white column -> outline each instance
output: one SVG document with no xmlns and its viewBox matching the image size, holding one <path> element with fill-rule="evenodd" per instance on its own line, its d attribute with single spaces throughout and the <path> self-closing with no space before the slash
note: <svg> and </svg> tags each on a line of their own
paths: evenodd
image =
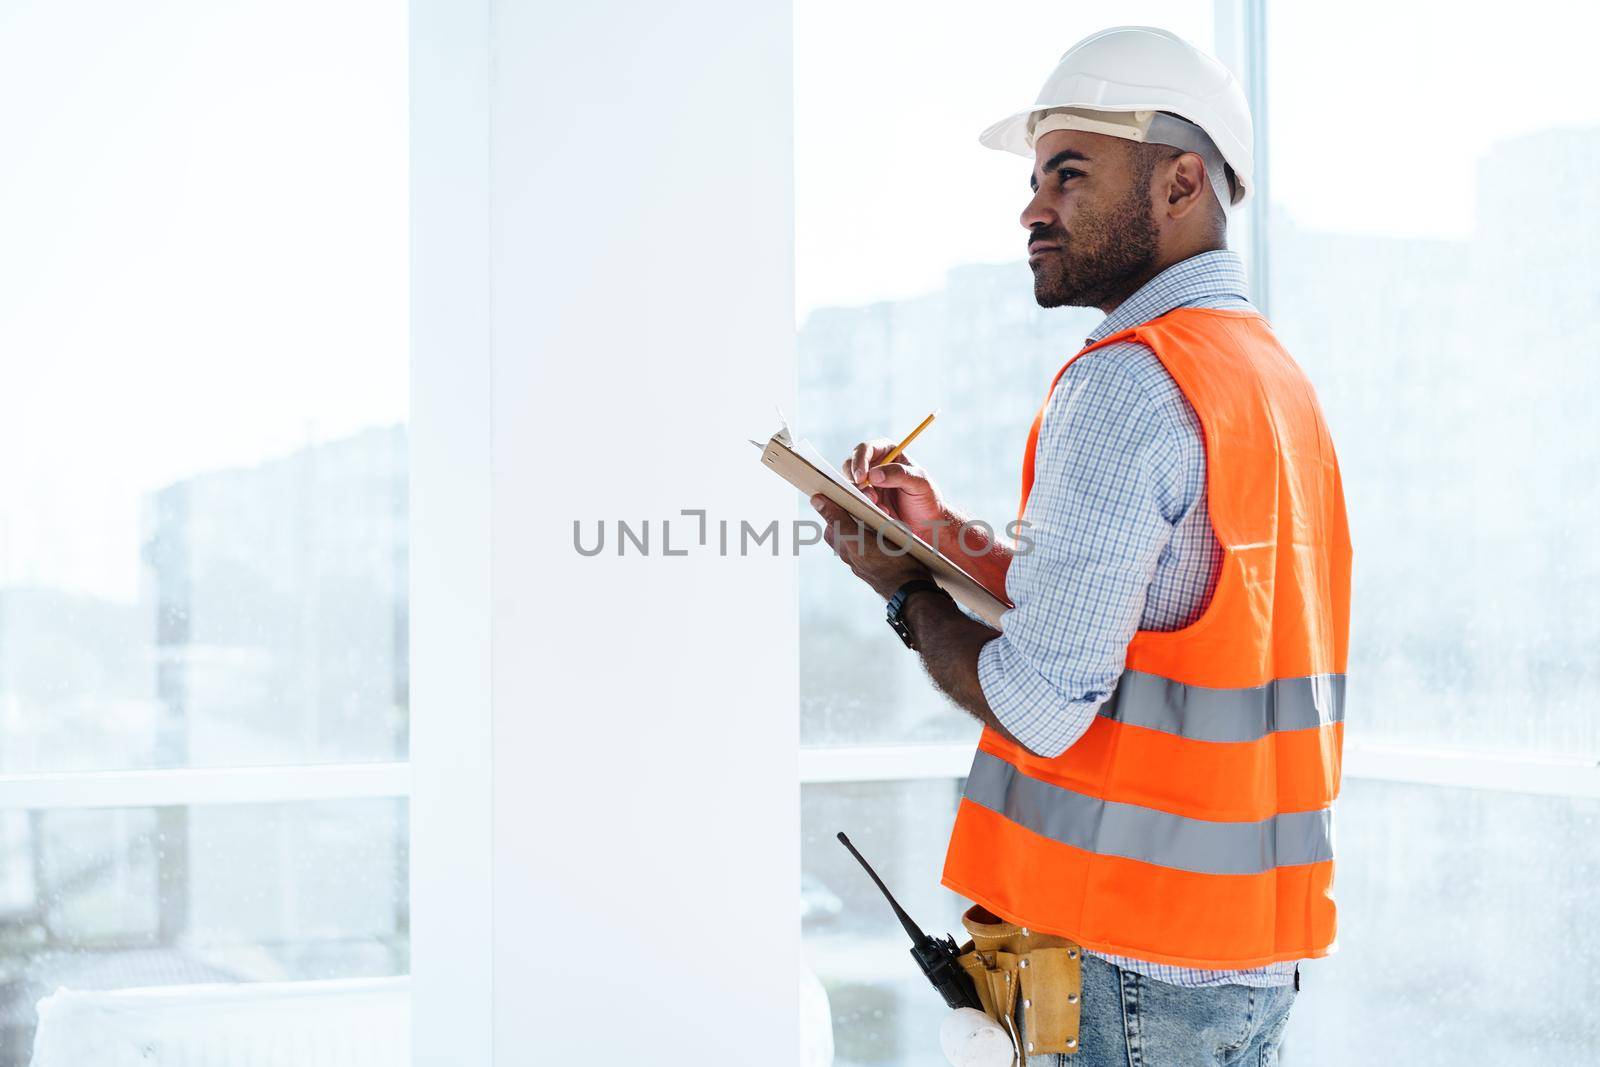
<svg viewBox="0 0 1600 1067">
<path fill-rule="evenodd" d="M 670 7 L 640 2 L 552 5 L 412 0 L 415 147 L 414 552 L 470 553 L 472 558 L 413 561 L 414 958 L 416 1063 L 569 1063 L 637 1056 L 663 1066 L 784 1062 L 797 1050 L 798 848 L 796 607 L 793 558 L 718 556 L 715 523 L 794 517 L 797 500 L 743 439 L 771 432 L 774 402 L 792 410 L 794 374 L 791 7 L 716 0 Z M 615 520 L 651 523 L 651 555 L 616 555 Z M 573 546 L 573 520 L 608 524 L 606 553 L 586 559 Z M 714 534 L 703 548 L 684 509 L 705 509 Z M 678 558 L 662 555 L 662 521 L 671 519 Z M 429 485 L 457 464 L 465 485 Z M 450 1059 L 449 1026 L 468 1029 Z M 463 693 L 453 696 L 451 670 L 464 671 Z"/>
</svg>

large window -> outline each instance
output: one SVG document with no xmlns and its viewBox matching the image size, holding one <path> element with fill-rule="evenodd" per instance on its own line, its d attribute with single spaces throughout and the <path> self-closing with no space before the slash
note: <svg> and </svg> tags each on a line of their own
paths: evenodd
<svg viewBox="0 0 1600 1067">
<path fill-rule="evenodd" d="M 405 4 L 75 2 L 8 6 L 0 21 L 0 343 L 7 369 L 0 407 L 0 799 L 0 1065 L 27 1063 L 36 1000 L 51 990 L 404 974 L 407 969 L 407 113 Z"/>
<path fill-rule="evenodd" d="M 1262 197 L 1231 239 L 1252 268 L 1257 300 L 1316 384 L 1341 454 L 1356 555 L 1344 793 L 1338 806 L 1340 949 L 1304 970 L 1305 990 L 1287 1033 L 1286 1060 L 1331 1066 L 1369 1059 L 1420 1064 L 1475 1062 L 1489 1046 L 1507 1063 L 1589 1062 L 1600 1048 L 1600 1027 L 1589 1010 L 1600 943 L 1584 919 L 1593 910 L 1600 747 L 1594 595 L 1600 579 L 1593 494 L 1600 444 L 1589 410 L 1600 398 L 1597 376 L 1600 99 L 1585 85 L 1584 33 L 1555 5 L 1441 24 L 1427 4 L 1360 4 L 1331 21 L 1310 6 L 1213 2 L 1072 7 L 1008 3 L 944 25 L 895 2 L 797 4 L 797 222 L 802 432 L 839 458 L 860 434 L 899 434 L 936 406 L 945 412 L 914 451 L 953 498 L 993 521 L 1014 515 L 1023 440 L 1052 372 L 1077 349 L 1099 313 L 1035 306 L 1020 224 L 1028 164 L 979 147 L 977 130 L 1032 99 L 1049 68 L 1071 42 L 1106 24 L 1162 24 L 1213 50 L 1245 77 L 1266 149 L 1257 157 Z M 832 833 L 848 830 L 927 929 L 959 934 L 960 900 L 936 884 L 977 726 L 938 695 L 882 621 L 873 595 L 824 552 L 802 557 L 803 923 L 808 960 L 832 997 L 837 1062 L 846 1067 L 932 1063 L 943 1006 L 906 957 L 904 935 Z"/>
</svg>

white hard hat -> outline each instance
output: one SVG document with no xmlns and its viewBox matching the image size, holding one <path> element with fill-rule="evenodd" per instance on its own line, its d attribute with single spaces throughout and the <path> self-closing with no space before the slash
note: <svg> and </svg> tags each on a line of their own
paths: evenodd
<svg viewBox="0 0 1600 1067">
<path fill-rule="evenodd" d="M 1099 31 L 1068 49 L 1046 81 L 1034 106 L 996 122 L 979 134 L 982 145 L 1033 159 L 1036 117 L 1049 110 L 1049 128 L 1076 128 L 1141 141 L 1170 144 L 1206 155 L 1202 145 L 1186 142 L 1183 127 L 1191 124 L 1205 134 L 1233 172 L 1237 188 L 1223 197 L 1222 175 L 1210 175 L 1225 207 L 1243 202 L 1253 189 L 1253 125 L 1244 91 L 1225 65 L 1171 32 L 1154 27 L 1122 26 Z M 1135 113 L 1126 120 L 1093 121 L 1092 112 Z M 1180 124 L 1169 121 L 1174 114 L 1188 121 Z"/>
</svg>

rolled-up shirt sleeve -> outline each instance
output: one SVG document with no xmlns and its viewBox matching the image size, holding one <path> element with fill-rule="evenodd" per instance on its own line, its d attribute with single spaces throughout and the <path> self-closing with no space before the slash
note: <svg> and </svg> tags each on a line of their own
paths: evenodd
<svg viewBox="0 0 1600 1067">
<path fill-rule="evenodd" d="M 1025 523 L 1005 584 L 1014 608 L 1002 617 L 1003 634 L 981 648 L 976 673 L 988 704 L 1001 724 L 1029 750 L 1045 758 L 1061 755 L 1085 733 L 1122 674 L 1128 643 L 1138 628 L 1157 563 L 1172 539 L 1171 494 L 1180 459 L 1175 427 L 1161 409 L 1145 375 L 1130 374 L 1129 365 L 1157 358 L 1143 345 L 1122 342 L 1077 358 L 1059 379 L 1041 423 L 1035 462 L 1035 478 L 1023 519 Z"/>
</svg>

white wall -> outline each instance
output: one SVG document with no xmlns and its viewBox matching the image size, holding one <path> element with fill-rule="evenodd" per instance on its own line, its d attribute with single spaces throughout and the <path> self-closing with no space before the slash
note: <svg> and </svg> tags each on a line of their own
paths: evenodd
<svg viewBox="0 0 1600 1067">
<path fill-rule="evenodd" d="M 692 507 L 729 520 L 794 517 L 795 495 L 764 470 L 744 438 L 770 432 L 774 402 L 793 408 L 791 7 L 734 3 L 545 5 L 413 0 L 413 149 L 413 583 L 413 960 L 416 1063 L 487 1063 L 510 1065 L 638 1055 L 655 1064 L 794 1062 L 796 1031 L 798 829 L 795 596 L 792 558 L 660 557 L 659 522 Z M 655 556 L 580 558 L 572 544 L 572 520 L 653 519 Z"/>
</svg>

